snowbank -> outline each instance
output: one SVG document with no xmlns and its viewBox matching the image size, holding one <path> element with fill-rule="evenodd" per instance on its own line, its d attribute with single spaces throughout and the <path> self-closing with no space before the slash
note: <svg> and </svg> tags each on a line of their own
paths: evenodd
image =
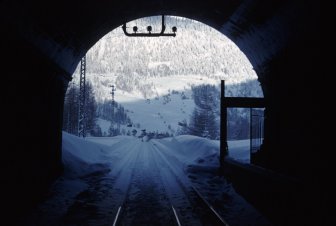
<svg viewBox="0 0 336 226">
<path fill-rule="evenodd" d="M 182 162 L 190 164 L 201 163 L 205 165 L 216 167 L 220 166 L 219 165 L 219 152 L 220 144 L 218 140 L 211 140 L 204 138 L 189 135 L 176 136 L 176 137 L 153 141 L 159 146 L 161 145 L 161 148 L 165 150 L 163 146 L 167 146 L 171 150 L 175 150 L 174 155 L 178 156 L 178 159 Z M 229 156 L 234 159 L 244 163 L 250 163 L 249 140 L 238 140 L 236 141 L 228 141 L 229 151 Z"/>
<path fill-rule="evenodd" d="M 62 160 L 64 165 L 65 171 L 65 177 L 79 177 L 87 175 L 91 173 L 104 170 L 108 170 L 110 162 L 108 158 L 108 153 L 105 149 L 104 145 L 91 142 L 85 139 L 77 137 L 73 135 L 63 132 L 62 151 Z"/>
</svg>

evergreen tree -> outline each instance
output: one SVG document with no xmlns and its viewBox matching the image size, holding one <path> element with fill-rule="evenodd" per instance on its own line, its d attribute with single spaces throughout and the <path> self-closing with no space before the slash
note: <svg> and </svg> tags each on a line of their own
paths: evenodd
<svg viewBox="0 0 336 226">
<path fill-rule="evenodd" d="M 63 130 L 72 134 L 77 135 L 78 131 L 78 127 L 79 93 L 79 89 L 73 82 L 69 86 L 65 96 L 63 115 Z M 97 105 L 94 96 L 93 89 L 91 83 L 86 82 L 85 97 L 86 102 L 85 103 L 85 119 L 86 135 L 91 134 L 96 134 L 93 130 L 97 129 L 96 126 L 96 107 Z"/>
<path fill-rule="evenodd" d="M 87 82 L 86 81 L 85 94 L 85 101 L 86 99 L 85 108 L 85 116 L 86 130 L 87 134 L 93 135 L 94 134 L 95 134 L 94 130 L 96 127 L 96 110 L 97 106 L 94 95 L 93 89 L 91 83 Z"/>
<path fill-rule="evenodd" d="M 99 125 L 95 125 L 95 126 L 91 131 L 91 135 L 97 137 L 102 137 L 103 135 L 101 128 Z"/>
<path fill-rule="evenodd" d="M 218 122 L 216 119 L 216 115 L 218 106 L 217 102 L 218 100 L 219 93 L 215 86 L 207 85 L 201 85 L 192 88 L 194 101 L 196 106 L 194 110 L 190 119 L 189 127 L 189 134 L 193 135 L 207 138 L 212 139 L 218 139 L 219 135 L 219 131 Z"/>
<path fill-rule="evenodd" d="M 119 127 L 115 127 L 113 123 L 112 122 L 109 128 L 109 134 L 107 134 L 111 137 L 120 135 L 120 129 Z"/>
<path fill-rule="evenodd" d="M 132 124 L 132 122 L 128 116 L 126 111 L 125 111 L 124 107 L 119 104 L 115 100 L 115 102 L 113 105 L 111 100 L 106 100 L 102 103 L 98 104 L 97 109 L 97 116 L 105 120 L 107 120 L 120 125 Z M 114 104 L 114 108 L 113 110 L 113 106 Z M 114 114 L 111 113 L 114 112 Z"/>
<path fill-rule="evenodd" d="M 63 130 L 69 133 L 77 135 L 78 130 L 78 89 L 72 82 L 69 86 L 65 96 L 64 104 L 63 117 Z"/>
<path fill-rule="evenodd" d="M 189 134 L 188 127 L 188 125 L 186 119 L 183 119 L 182 122 L 178 122 L 178 124 L 180 127 L 178 128 L 177 135 L 182 135 Z"/>
</svg>

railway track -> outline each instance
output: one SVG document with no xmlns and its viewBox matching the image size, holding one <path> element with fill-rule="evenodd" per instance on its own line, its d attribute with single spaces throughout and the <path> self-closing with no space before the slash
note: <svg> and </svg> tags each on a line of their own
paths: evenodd
<svg viewBox="0 0 336 226">
<path fill-rule="evenodd" d="M 223 219 L 198 190 L 187 180 L 180 175 L 171 165 L 167 159 L 155 145 L 152 145 L 152 149 L 148 150 L 148 155 L 152 155 L 153 162 L 151 163 L 158 172 L 154 173 L 158 178 L 155 178 L 156 182 L 160 181 L 161 185 L 157 185 L 163 190 L 167 197 L 166 203 L 169 203 L 169 212 L 166 208 L 166 214 L 171 216 L 171 222 L 166 224 L 164 222 L 160 225 L 172 225 L 172 220 L 174 225 L 179 226 L 186 226 L 190 225 L 195 226 L 199 225 L 208 226 L 218 226 L 216 225 L 228 226 L 227 222 Z M 128 205 L 126 201 L 128 196 L 132 195 L 130 191 L 136 189 L 132 187 L 132 181 L 130 181 L 125 196 L 123 200 L 115 211 L 115 216 L 112 224 L 113 226 L 128 225 L 123 222 L 124 215 L 127 211 Z M 155 218 L 154 212 L 152 218 Z M 132 172 L 132 178 L 134 176 Z"/>
<path fill-rule="evenodd" d="M 203 205 L 207 207 L 208 212 L 210 212 L 209 214 L 211 217 L 209 219 L 212 225 L 218 225 L 229 226 L 229 225 L 220 215 L 205 198 L 201 194 L 193 185 L 192 187 L 194 191 L 197 195 L 203 204 Z"/>
<path fill-rule="evenodd" d="M 114 219 L 112 226 L 118 226 L 122 224 L 120 221 L 120 217 L 122 213 L 122 209 L 123 207 L 121 206 L 119 207 Z M 175 206 L 171 206 L 171 209 L 174 215 L 175 223 L 176 226 L 182 226 L 180 222 L 180 220 L 174 207 Z"/>
<path fill-rule="evenodd" d="M 136 160 L 137 162 L 132 170 L 132 175 L 128 185 L 126 194 L 115 212 L 115 215 L 112 226 L 127 225 L 175 225 L 180 226 L 181 224 L 176 210 L 167 196 L 166 188 L 160 182 L 160 176 L 157 171 L 153 168 L 157 167 L 154 163 L 150 164 L 148 159 L 151 153 L 144 152 L 140 149 L 141 154 L 139 154 Z M 161 218 L 164 212 L 165 217 L 163 219 L 159 219 L 167 223 L 162 223 L 158 224 L 158 220 L 157 212 L 161 212 Z M 156 223 L 152 223 L 151 220 L 144 221 L 142 218 L 146 219 L 151 217 L 153 218 L 153 222 L 157 221 Z M 153 217 L 148 215 L 150 215 L 146 209 L 152 210 Z M 160 200 L 157 203 L 156 199 Z M 134 213 L 134 208 L 136 213 Z"/>
<path fill-rule="evenodd" d="M 188 178 L 184 175 L 183 171 L 179 172 L 178 173 L 176 168 L 175 170 L 168 160 L 160 150 L 154 145 L 157 154 L 162 160 L 166 165 L 170 173 L 175 176 L 177 183 L 180 185 L 189 201 L 195 207 L 195 212 L 200 216 L 202 225 L 211 226 L 220 225 L 225 226 L 229 226 L 229 225 L 212 206 L 204 197 L 198 190 L 197 188 L 190 183 Z"/>
</svg>

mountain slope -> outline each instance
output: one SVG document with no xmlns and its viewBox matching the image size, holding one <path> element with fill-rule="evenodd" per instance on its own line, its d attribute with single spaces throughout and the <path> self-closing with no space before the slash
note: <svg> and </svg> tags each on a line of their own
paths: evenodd
<svg viewBox="0 0 336 226">
<path fill-rule="evenodd" d="M 142 129 L 175 133 L 178 129 L 178 122 L 184 120 L 188 121 L 195 106 L 192 95 L 191 88 L 198 85 L 207 84 L 219 85 L 221 79 L 226 79 L 226 96 L 262 96 L 262 92 L 255 72 L 246 57 L 233 42 L 219 32 L 204 24 L 188 19 L 176 17 L 166 17 L 167 30 L 173 26 L 178 26 L 177 37 L 136 38 L 125 36 L 120 27 L 110 32 L 92 47 L 87 54 L 87 78 L 93 85 L 96 101 L 100 103 L 111 99 L 111 85 L 115 85 L 117 89 L 115 93 L 115 100 L 124 107 L 134 124 L 140 123 Z M 150 17 L 133 21 L 127 24 L 129 31 L 133 25 L 139 26 L 139 32 L 143 32 L 147 25 L 151 24 L 154 30 L 160 28 L 161 17 Z M 78 69 L 74 75 L 74 83 L 78 85 Z"/>
</svg>

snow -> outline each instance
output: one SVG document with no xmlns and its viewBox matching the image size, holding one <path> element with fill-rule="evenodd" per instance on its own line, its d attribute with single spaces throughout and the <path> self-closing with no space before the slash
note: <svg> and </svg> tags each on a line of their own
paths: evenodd
<svg viewBox="0 0 336 226">
<path fill-rule="evenodd" d="M 84 140 L 81 139 L 73 135 L 67 133 L 63 133 L 63 143 L 62 147 L 63 151 L 63 155 L 64 156 L 63 161 L 67 161 L 69 160 L 66 155 L 73 156 L 69 158 L 77 158 L 79 162 L 80 161 L 87 164 L 90 164 L 106 162 L 105 158 L 106 152 L 101 145 L 97 145 L 84 139 Z"/>
<path fill-rule="evenodd" d="M 157 61 L 159 62 L 149 62 L 148 64 L 148 68 L 151 68 L 149 69 L 157 67 L 161 65 L 163 65 L 170 66 L 171 62 L 169 61 L 163 62 L 165 61 L 161 62 Z"/>
<path fill-rule="evenodd" d="M 96 101 L 100 103 L 111 99 L 111 85 L 116 85 L 115 100 L 124 107 L 133 124 L 141 124 L 139 130 L 146 129 L 146 131 L 174 134 L 179 129 L 178 122 L 185 120 L 189 123 L 190 115 L 195 107 L 191 93 L 191 87 L 203 84 L 210 84 L 219 86 L 221 78 L 226 80 L 226 96 L 262 96 L 262 91 L 252 66 L 242 51 L 228 38 L 216 30 L 202 23 L 189 19 L 171 16 L 166 16 L 166 26 L 178 26 L 178 34 L 175 38 L 159 37 L 154 39 L 142 38 L 131 38 L 124 36 L 120 27 L 112 31 L 98 41 L 86 54 L 87 64 L 86 79 L 92 83 Z M 148 23 L 152 24 L 154 31 L 158 26 L 160 29 L 161 18 L 156 16 L 128 22 L 128 26 L 135 25 L 140 29 L 146 27 Z M 108 133 L 109 124 L 98 118 L 98 124 L 104 132 Z M 181 99 L 180 95 L 172 95 L 171 90 L 185 93 L 189 99 Z M 79 84 L 79 66 L 73 75 L 75 84 Z M 170 95 L 171 100 L 168 102 L 164 101 L 165 95 Z M 233 86 L 233 84 L 243 84 L 244 83 L 249 85 Z"/>
<path fill-rule="evenodd" d="M 193 136 L 189 135 L 184 135 L 180 136 L 177 136 L 173 138 L 167 138 L 159 141 L 162 144 L 169 145 L 170 149 L 179 150 L 179 152 L 173 154 L 178 155 L 181 161 L 189 164 L 202 159 L 211 155 L 218 155 L 219 145 L 220 145 L 218 140 L 210 140 L 203 138 Z M 242 140 L 228 141 L 229 157 L 243 163 L 250 163 L 250 140 Z M 214 167 L 219 167 L 219 161 L 207 162 L 207 163 Z"/>
<path fill-rule="evenodd" d="M 219 142 L 188 135 L 179 136 L 161 139 L 153 139 L 146 142 L 134 137 L 128 136 L 79 138 L 63 131 L 63 161 L 65 168 L 64 175 L 56 181 L 51 190 L 51 196 L 39 205 L 27 219 L 26 225 L 62 225 L 66 222 L 75 222 L 81 219 L 93 223 L 89 225 L 100 225 L 107 222 L 113 222 L 113 212 L 126 201 L 128 207 L 123 214 L 124 222 L 133 222 L 140 217 L 133 218 L 136 216 L 149 214 L 144 209 L 161 210 L 160 216 L 165 216 L 167 221 L 172 219 L 164 213 L 170 209 L 166 206 L 174 205 L 177 211 L 183 211 L 186 217 L 179 220 L 185 224 L 199 225 L 199 218 L 190 212 L 193 205 L 185 193 L 192 185 L 197 188 L 231 225 L 254 225 L 267 225 L 267 221 L 249 204 L 235 192 L 231 184 L 227 182 L 223 176 L 218 175 Z M 229 142 L 231 157 L 247 159 L 246 152 L 241 151 L 249 144 L 247 140 Z M 95 205 L 95 211 L 89 213 L 83 212 L 82 208 L 88 208 L 87 205 Z M 137 209 L 140 204 L 146 206 L 146 208 Z M 161 201 L 157 202 L 155 197 L 161 197 Z M 161 206 L 156 209 L 155 205 Z"/>
<path fill-rule="evenodd" d="M 142 129 L 146 129 L 146 131 L 157 131 L 162 132 L 167 131 L 171 133 L 177 130 L 178 126 L 178 122 L 185 120 L 189 120 L 189 116 L 188 112 L 191 112 L 195 105 L 193 99 L 182 99 L 180 94 L 170 94 L 170 99 L 167 103 L 163 104 L 164 102 L 163 98 L 154 99 L 148 100 L 141 99 L 137 101 L 133 102 L 125 102 L 121 104 L 128 110 L 128 114 L 131 119 L 134 123 L 140 123 Z M 171 130 L 167 129 L 170 125 Z"/>
<path fill-rule="evenodd" d="M 178 122 L 185 120 L 189 122 L 191 113 L 194 111 L 195 105 L 192 95 L 191 87 L 204 84 L 216 85 L 218 88 L 220 84 L 219 80 L 200 75 L 177 75 L 173 76 L 156 78 L 147 78 L 145 82 L 155 87 L 155 92 L 157 96 L 149 98 L 145 98 L 138 91 L 128 92 L 119 89 L 115 93 L 115 100 L 124 107 L 133 124 L 140 124 L 140 128 L 134 128 L 138 130 L 146 129 L 147 132 L 157 132 L 175 134 L 180 127 L 178 126 Z M 98 124 L 101 128 L 103 132 L 108 130 L 110 123 L 101 119 L 98 119 Z M 99 90 L 108 93 L 110 92 L 110 87 L 101 86 Z M 187 98 L 182 98 L 182 91 L 185 96 Z M 125 128 L 125 131 L 133 129 Z M 113 85 L 113 76 L 111 79 Z"/>
<path fill-rule="evenodd" d="M 127 202 L 127 208 L 124 212 L 124 216 L 130 223 L 135 216 L 141 216 L 145 208 L 135 208 L 140 204 L 154 210 L 158 209 L 166 211 L 168 202 L 173 204 L 179 212 L 183 210 L 191 222 L 194 217 L 196 221 L 188 224 L 198 225 L 196 217 L 189 213 L 193 206 L 185 195 L 185 191 L 192 185 L 198 188 L 210 202 L 221 203 L 215 207 L 221 209 L 221 213 L 232 225 L 264 225 L 268 225 L 257 211 L 235 192 L 232 186 L 218 173 L 219 161 L 219 141 L 187 135 L 143 141 L 135 137 L 128 136 L 79 138 L 63 131 L 62 157 L 65 169 L 63 176 L 57 180 L 52 188 L 51 197 L 41 204 L 28 221 L 33 223 L 25 225 L 73 225 L 75 221 L 90 221 L 91 225 L 105 225 L 101 223 L 113 222 L 114 213 L 117 208 Z M 140 123 L 140 128 L 120 126 L 127 131 L 136 128 L 139 136 L 141 128 L 149 132 L 167 132 L 174 134 L 178 128 L 178 123 L 184 120 L 189 121 L 190 115 L 195 106 L 191 90 L 192 86 L 204 84 L 219 85 L 220 79 L 226 78 L 226 84 L 233 84 L 256 79 L 256 75 L 246 57 L 227 38 L 220 34 L 210 42 L 204 31 L 198 32 L 199 23 L 191 22 L 198 29 L 185 30 L 186 34 L 178 37 L 188 37 L 155 41 L 148 44 L 146 39 L 136 39 L 132 45 L 128 45 L 130 41 L 115 37 L 117 32 L 111 33 L 105 37 L 92 48 L 87 55 L 88 70 L 87 77 L 93 84 L 95 94 L 98 101 L 111 98 L 109 85 L 116 84 L 118 78 L 120 84 L 137 85 L 130 90 L 116 89 L 115 100 L 124 107 L 133 124 Z M 178 45 L 187 46 L 193 43 L 200 43 L 199 47 L 204 48 L 204 52 L 188 51 L 190 58 L 186 58 L 182 55 L 171 59 L 155 49 L 163 43 L 171 51 L 176 41 L 180 41 Z M 249 163 L 249 140 L 228 141 L 230 157 L 245 163 Z M 147 72 L 164 67 L 168 67 L 179 74 L 166 74 L 139 75 L 134 70 L 138 64 L 144 65 Z M 103 133 L 108 133 L 111 122 L 98 118 L 97 123 L 101 128 Z M 229 94 L 247 95 L 255 96 L 260 94 L 260 87 L 244 94 L 235 90 Z M 217 70 L 203 72 L 203 58 L 207 65 Z M 221 55 L 223 62 L 214 62 L 213 57 L 218 56 L 219 49 L 223 50 Z M 191 31 L 197 33 L 198 40 L 192 40 L 193 35 L 187 35 Z M 93 207 L 94 211 L 87 214 L 80 210 Z M 132 48 L 126 49 L 125 45 L 132 47 L 137 46 L 142 51 L 136 51 Z M 181 68 L 195 68 L 200 68 L 187 72 Z M 143 59 L 134 53 L 144 52 Z M 210 43 L 214 44 L 210 51 L 206 46 Z M 181 98 L 182 91 L 187 98 Z M 173 67 L 181 65 L 183 66 L 177 69 Z M 153 208 L 154 204 L 158 204 L 158 208 Z M 148 89 L 141 90 L 149 84 Z M 153 50 L 155 54 L 147 54 Z M 157 203 L 157 197 L 162 197 Z M 144 200 L 153 204 L 146 204 Z M 169 52 L 170 57 L 175 55 Z M 113 38 L 113 42 L 108 41 Z"/>
<path fill-rule="evenodd" d="M 96 122 L 98 126 L 99 125 L 101 129 L 103 134 L 106 133 L 104 134 L 108 134 L 109 129 L 111 125 L 111 121 L 106 120 L 99 118 L 98 117 Z"/>
<path fill-rule="evenodd" d="M 234 159 L 244 163 L 250 163 L 250 140 L 248 139 L 246 140 L 242 140 L 228 141 L 229 156 Z"/>
<path fill-rule="evenodd" d="M 192 98 L 191 85 L 210 84 L 215 84 L 219 85 L 219 81 L 198 75 L 181 76 L 178 75 L 174 76 L 159 78 L 150 78 L 147 82 L 154 85 L 156 88 L 157 98 L 145 98 L 140 94 L 136 92 L 126 92 L 117 90 L 115 93 L 115 100 L 123 106 L 134 124 L 139 123 L 141 127 L 135 129 L 146 129 L 146 131 L 153 131 L 175 133 L 179 127 L 177 123 L 184 120 L 189 121 L 190 115 L 195 107 L 194 99 Z M 106 120 L 98 119 L 98 124 L 101 128 L 103 133 L 105 131 L 107 132 L 110 125 Z M 181 94 L 183 92 L 188 99 L 182 99 Z M 103 87 L 101 88 L 106 88 L 106 92 L 109 92 L 111 88 Z M 164 95 L 168 95 L 166 101 Z M 174 89 L 175 95 L 173 92 Z"/>
<path fill-rule="evenodd" d="M 82 176 L 109 166 L 111 162 L 121 158 L 120 154 L 125 154 L 130 151 L 129 146 L 134 143 L 141 141 L 134 137 L 127 136 L 105 137 L 90 137 L 82 139 L 70 134 L 63 132 L 63 143 L 62 147 L 63 151 L 63 162 L 66 167 L 68 175 L 66 176 Z M 174 156 L 184 165 L 202 162 L 204 158 L 211 156 L 219 157 L 219 141 L 187 135 L 182 135 L 170 138 L 150 140 L 153 144 L 160 148 L 161 151 Z M 250 159 L 249 148 L 249 140 L 240 140 L 236 141 L 228 141 L 229 151 L 229 156 L 232 158 L 245 163 L 249 163 Z M 219 162 L 214 157 L 213 161 L 205 162 L 210 166 L 215 167 L 219 167 Z"/>
</svg>

